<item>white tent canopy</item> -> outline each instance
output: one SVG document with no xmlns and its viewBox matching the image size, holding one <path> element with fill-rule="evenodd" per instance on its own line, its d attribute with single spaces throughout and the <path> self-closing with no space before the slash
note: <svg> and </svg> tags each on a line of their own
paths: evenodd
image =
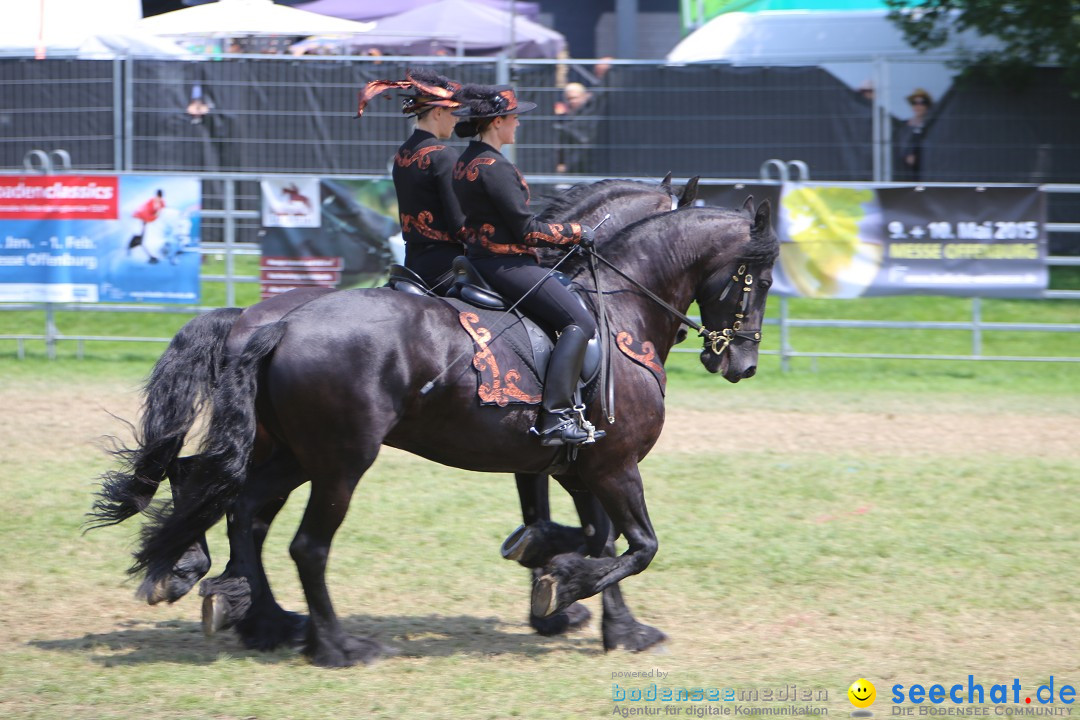
<svg viewBox="0 0 1080 720">
<path fill-rule="evenodd" d="M 72 53 L 76 52 L 85 57 L 124 55 L 187 55 L 186 51 L 167 39 L 130 29 L 142 16 L 140 0 L 16 0 L 5 0 L 3 20 L 0 24 L 0 52 L 7 54 L 33 54 L 39 51 Z"/>
<path fill-rule="evenodd" d="M 281 35 L 299 36 L 366 33 L 375 26 L 371 23 L 350 21 L 275 4 L 272 0 L 217 0 L 219 1 L 153 16 L 142 20 L 136 25 L 140 30 L 164 36 L 214 36 Z"/>
<path fill-rule="evenodd" d="M 459 48 L 468 52 L 504 52 L 511 48 L 517 57 L 538 58 L 542 57 L 555 58 L 566 48 L 565 37 L 556 31 L 517 15 L 466 0 L 440 0 L 399 14 L 376 20 L 373 32 L 363 38 L 364 43 L 381 48 L 384 52 L 412 54 L 418 51 L 434 52 L 439 49 L 454 52 Z"/>
<path fill-rule="evenodd" d="M 721 14 L 680 42 L 667 56 L 668 63 L 720 62 L 746 66 L 785 66 L 808 65 L 822 67 L 855 89 L 875 78 L 875 60 L 888 60 L 888 76 L 880 79 L 884 85 L 882 100 L 891 111 L 902 113 L 906 106 L 904 99 L 915 87 L 924 88 L 937 99 L 950 87 L 955 72 L 945 64 L 964 50 L 997 47 L 997 41 L 968 33 L 955 38 L 945 47 L 923 53 L 906 44 L 899 28 L 887 18 L 886 11 L 768 11 L 753 13 L 736 12 Z"/>
</svg>

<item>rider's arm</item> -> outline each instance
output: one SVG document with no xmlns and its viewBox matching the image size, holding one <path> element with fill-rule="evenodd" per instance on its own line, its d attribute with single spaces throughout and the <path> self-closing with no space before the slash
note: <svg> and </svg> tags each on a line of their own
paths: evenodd
<svg viewBox="0 0 1080 720">
<path fill-rule="evenodd" d="M 537 220 L 528 207 L 527 187 L 513 164 L 505 160 L 501 160 L 484 168 L 481 173 L 487 193 L 503 219 L 505 226 L 517 242 L 530 246 L 542 245 L 553 246 L 563 246 L 577 244 L 581 239 L 581 226 L 577 223 L 545 223 Z"/>
</svg>

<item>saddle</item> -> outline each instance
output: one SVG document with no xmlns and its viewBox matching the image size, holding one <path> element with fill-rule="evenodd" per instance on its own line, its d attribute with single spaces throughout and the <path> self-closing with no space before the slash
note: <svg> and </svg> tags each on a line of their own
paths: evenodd
<svg viewBox="0 0 1080 720">
<path fill-rule="evenodd" d="M 439 295 L 428 286 L 422 277 L 406 266 L 394 263 L 390 265 L 389 276 L 386 286 L 405 293 L 426 296 L 435 297 Z M 449 272 L 440 277 L 439 287 L 449 281 Z"/>
<path fill-rule="evenodd" d="M 505 406 L 510 403 L 539 404 L 547 367 L 555 343 L 540 326 L 517 310 L 506 312 L 511 305 L 483 279 L 465 256 L 459 256 L 452 262 L 453 282 L 445 297 L 440 298 L 456 309 L 463 328 L 472 338 L 477 349 L 473 359 L 473 366 L 478 375 L 478 395 L 482 404 Z M 601 348 L 599 338 L 595 336 L 588 342 L 576 399 L 589 398 L 595 393 L 601 365 Z M 390 286 L 399 291 L 434 296 L 415 273 L 401 266 L 392 266 Z M 557 271 L 554 276 L 571 290 L 583 307 L 587 307 L 571 280 Z"/>
</svg>

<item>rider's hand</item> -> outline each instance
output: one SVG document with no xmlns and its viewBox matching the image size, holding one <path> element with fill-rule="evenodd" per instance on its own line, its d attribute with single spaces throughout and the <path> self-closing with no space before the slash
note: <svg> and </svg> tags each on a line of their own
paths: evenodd
<svg viewBox="0 0 1080 720">
<path fill-rule="evenodd" d="M 581 229 L 579 245 L 586 248 L 592 248 L 595 243 L 595 229 L 585 224 L 580 224 Z"/>
</svg>

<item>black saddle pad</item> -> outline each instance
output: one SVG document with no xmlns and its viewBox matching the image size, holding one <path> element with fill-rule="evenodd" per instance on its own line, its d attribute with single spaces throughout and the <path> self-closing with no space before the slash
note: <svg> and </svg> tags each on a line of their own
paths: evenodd
<svg viewBox="0 0 1080 720">
<path fill-rule="evenodd" d="M 459 322 L 472 339 L 476 350 L 472 359 L 472 365 L 477 375 L 477 394 L 482 405 L 540 404 L 542 392 L 542 381 L 534 355 L 533 342 L 545 343 L 549 352 L 551 341 L 532 323 L 525 324 L 521 317 L 501 311 L 478 308 L 456 299 L 448 298 L 444 300 L 458 310 Z"/>
</svg>

